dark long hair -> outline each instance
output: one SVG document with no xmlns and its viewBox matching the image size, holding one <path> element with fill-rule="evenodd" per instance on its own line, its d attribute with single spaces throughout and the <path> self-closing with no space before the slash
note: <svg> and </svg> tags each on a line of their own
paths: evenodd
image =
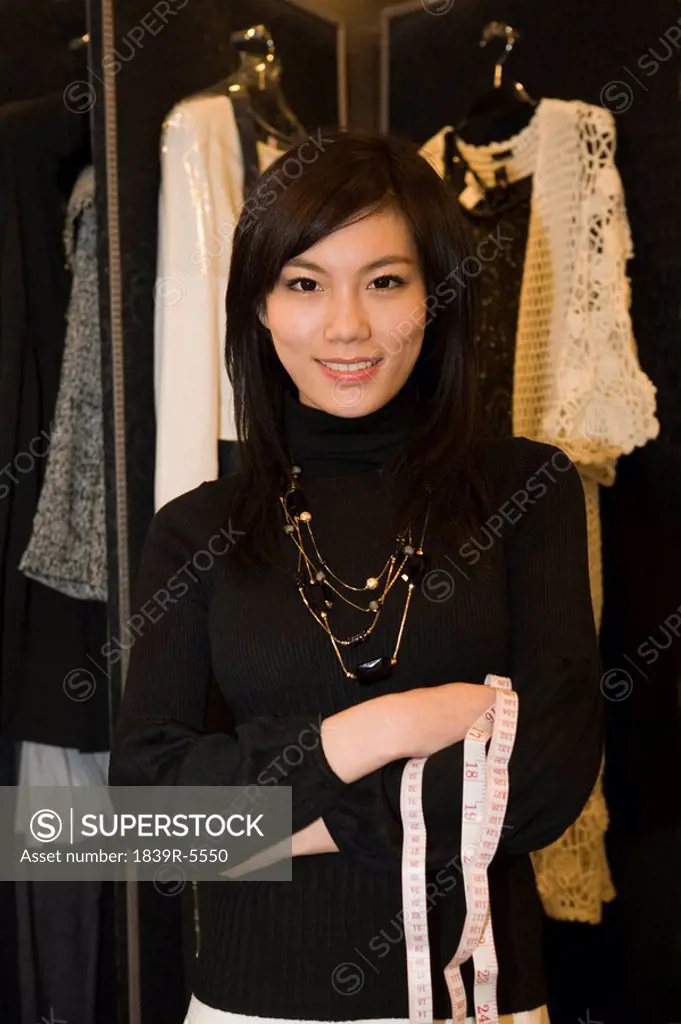
<svg viewBox="0 0 681 1024">
<path fill-rule="evenodd" d="M 336 130 L 322 133 L 283 155 L 264 172 L 247 198 L 235 229 L 226 304 L 226 368 L 233 387 L 237 432 L 241 447 L 241 472 L 230 494 L 229 515 L 235 527 L 244 532 L 230 554 L 232 565 L 274 563 L 283 522 L 278 497 L 284 493 L 290 468 L 283 431 L 283 391 L 292 381 L 278 359 L 270 334 L 259 319 L 286 263 L 340 227 L 358 218 L 391 207 L 407 218 L 420 259 L 429 303 L 422 349 L 412 371 L 417 387 L 417 413 L 410 433 L 386 469 L 402 495 L 389 529 L 393 534 L 423 514 L 429 496 L 431 504 L 428 532 L 451 540 L 470 532 L 484 517 L 488 508 L 485 482 L 477 466 L 477 371 L 473 328 L 476 299 L 475 276 L 465 274 L 466 258 L 472 255 L 463 217 L 442 179 L 407 138 L 359 131 Z"/>
</svg>

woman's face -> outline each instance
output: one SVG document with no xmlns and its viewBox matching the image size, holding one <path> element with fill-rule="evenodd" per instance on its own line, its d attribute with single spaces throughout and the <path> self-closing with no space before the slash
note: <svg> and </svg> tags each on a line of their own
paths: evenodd
<svg viewBox="0 0 681 1024">
<path fill-rule="evenodd" d="M 412 236 L 405 218 L 393 210 L 373 214 L 340 228 L 289 262 L 282 269 L 279 280 L 267 299 L 263 321 L 270 330 L 277 355 L 298 389 L 301 403 L 341 416 L 361 416 L 378 409 L 398 393 L 410 374 L 422 346 L 426 317 L 426 289 Z"/>
</svg>

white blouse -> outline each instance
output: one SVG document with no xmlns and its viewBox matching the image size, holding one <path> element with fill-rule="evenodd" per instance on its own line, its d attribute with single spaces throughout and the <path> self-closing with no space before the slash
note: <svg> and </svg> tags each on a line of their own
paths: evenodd
<svg viewBox="0 0 681 1024">
<path fill-rule="evenodd" d="M 233 233 L 244 199 L 244 162 L 234 108 L 228 95 L 198 95 L 178 103 L 164 121 L 162 133 L 157 265 L 155 289 L 154 372 L 156 427 L 155 510 L 206 480 L 218 478 L 218 439 L 236 440 L 232 390 L 223 361 L 226 325 L 225 298 L 230 265 Z M 260 170 L 265 170 L 282 152 L 274 145 L 257 142 Z"/>
</svg>

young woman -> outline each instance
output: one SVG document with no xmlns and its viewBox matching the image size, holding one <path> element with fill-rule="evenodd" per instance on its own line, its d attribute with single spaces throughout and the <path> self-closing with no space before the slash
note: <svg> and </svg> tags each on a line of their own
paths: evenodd
<svg viewBox="0 0 681 1024">
<path fill-rule="evenodd" d="M 236 228 L 227 298 L 226 356 L 242 447 L 239 473 L 205 483 L 160 508 L 150 525 L 136 584 L 135 607 L 162 606 L 135 641 L 111 755 L 111 785 L 272 785 L 292 787 L 292 881 L 231 880 L 199 883 L 200 945 L 187 1024 L 236 1024 L 259 1018 L 271 1021 L 405 1021 L 409 1015 L 402 913 L 400 783 L 407 759 L 425 755 L 423 794 L 430 881 L 428 921 L 435 1017 L 447 1019 L 452 1013 L 443 971 L 457 948 L 466 908 L 460 867 L 463 738 L 494 698 L 484 679 L 488 673 L 509 677 L 520 701 L 507 808 L 499 848 L 488 870 L 501 1020 L 535 1024 L 547 1021 L 541 951 L 541 916 L 529 852 L 553 842 L 578 815 L 595 783 L 601 755 L 600 666 L 589 591 L 583 491 L 577 470 L 559 448 L 521 438 L 485 439 L 476 420 L 476 371 L 473 339 L 474 285 L 462 222 L 443 182 L 408 140 L 340 130 L 280 159 L 264 173 Z M 210 681 L 215 680 L 236 724 L 230 733 L 205 732 Z M 462 970 L 473 1017 L 470 964 Z"/>
</svg>

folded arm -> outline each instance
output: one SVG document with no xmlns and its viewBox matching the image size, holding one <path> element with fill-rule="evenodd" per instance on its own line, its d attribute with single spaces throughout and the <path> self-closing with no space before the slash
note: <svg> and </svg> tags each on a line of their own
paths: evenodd
<svg viewBox="0 0 681 1024">
<path fill-rule="evenodd" d="M 550 469 L 552 480 L 542 475 L 546 491 L 527 505 L 507 536 L 507 581 L 511 618 L 511 645 L 509 665 L 489 665 L 489 672 L 509 676 L 520 700 L 516 739 L 509 766 L 510 792 L 499 853 L 526 853 L 553 843 L 578 816 L 595 784 L 602 753 L 602 698 L 600 690 L 601 669 L 590 594 L 584 497 L 578 470 L 562 455 L 554 461 L 562 470 Z M 400 785 L 406 758 L 401 758 L 353 783 L 323 815 L 324 824 L 340 851 L 371 865 L 397 869 L 401 858 L 403 835 L 400 816 Z M 460 851 L 463 766 L 463 742 L 457 742 L 428 757 L 423 774 L 424 815 L 428 836 L 428 865 L 438 868 Z M 517 448 L 519 487 L 558 450 L 548 445 Z"/>
</svg>

